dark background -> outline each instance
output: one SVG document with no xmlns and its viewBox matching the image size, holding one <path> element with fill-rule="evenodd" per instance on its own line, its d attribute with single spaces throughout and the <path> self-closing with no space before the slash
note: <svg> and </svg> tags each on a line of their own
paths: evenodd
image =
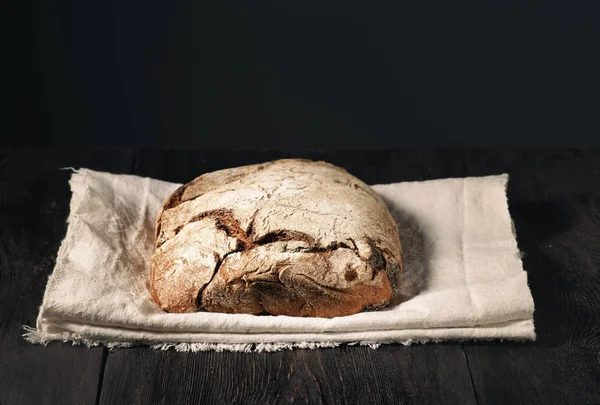
<svg viewBox="0 0 600 405">
<path fill-rule="evenodd" d="M 173 1 L 133 3 L 112 1 L 14 1 L 5 11 L 5 63 L 14 69 L 7 77 L 9 107 L 1 134 L 3 143 L 67 145 L 126 145 L 184 147 L 210 149 L 372 149 L 430 145 L 447 146 L 600 146 L 600 17 L 598 1 L 517 0 L 443 1 L 395 1 L 385 5 L 362 1 L 305 1 L 285 2 Z"/>
</svg>

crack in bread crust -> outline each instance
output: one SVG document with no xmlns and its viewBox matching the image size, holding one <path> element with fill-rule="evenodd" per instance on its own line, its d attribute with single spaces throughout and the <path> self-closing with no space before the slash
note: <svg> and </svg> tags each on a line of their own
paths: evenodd
<svg viewBox="0 0 600 405">
<path fill-rule="evenodd" d="M 155 280 L 162 280 L 162 276 L 151 279 L 152 298 L 165 310 L 171 312 L 188 312 L 192 310 L 203 310 L 238 313 L 273 314 L 297 316 L 341 316 L 385 307 L 397 290 L 400 277 L 399 253 L 393 254 L 388 243 L 381 246 L 380 237 L 356 234 L 326 243 L 321 239 L 300 230 L 276 228 L 265 231 L 270 215 L 258 217 L 259 208 L 244 217 L 246 230 L 231 208 L 209 209 L 190 216 L 180 226 L 170 218 L 169 231 L 162 232 L 163 215 L 169 210 L 184 209 L 182 203 L 192 203 L 210 193 L 216 179 L 225 178 L 224 185 L 243 179 L 250 173 L 263 172 L 277 161 L 248 168 L 236 168 L 231 174 L 224 171 L 206 174 L 179 188 L 166 201 L 157 221 L 156 234 L 156 251 L 192 224 L 209 218 L 213 220 L 216 231 L 221 231 L 235 244 L 220 253 L 213 252 L 216 265 L 211 270 L 210 279 L 198 289 L 193 300 L 194 308 L 171 308 L 161 302 Z M 352 208 L 347 212 L 326 212 L 317 206 L 304 206 L 302 200 L 297 203 L 278 203 L 277 209 L 286 210 L 286 218 L 295 213 L 302 216 L 318 215 L 324 226 L 329 222 L 334 229 L 340 220 L 347 220 L 352 214 Z M 379 204 L 379 198 L 374 191 L 341 169 L 326 163 L 307 161 L 311 164 L 337 169 L 352 178 L 333 182 L 368 197 L 372 202 L 367 204 Z M 311 172 L 312 166 L 290 171 L 295 175 L 305 174 L 318 185 L 328 183 Z M 270 189 L 259 185 L 259 189 L 270 199 L 283 185 Z M 292 188 L 288 185 L 289 190 L 304 190 L 306 186 Z M 281 280 L 281 274 L 289 274 L 287 281 Z M 270 280 L 277 273 L 277 281 Z M 162 269 L 152 269 L 152 274 Z M 208 186 L 201 183 L 208 180 Z M 400 252 L 399 245 L 395 251 Z"/>
</svg>

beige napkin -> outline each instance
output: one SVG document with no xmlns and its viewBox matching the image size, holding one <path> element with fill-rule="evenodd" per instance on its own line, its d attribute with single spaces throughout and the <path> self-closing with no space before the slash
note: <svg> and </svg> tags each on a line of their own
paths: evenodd
<svg viewBox="0 0 600 405">
<path fill-rule="evenodd" d="M 405 293 L 413 297 L 385 310 L 331 319 L 210 313 L 170 314 L 161 311 L 151 299 L 146 286 L 153 247 L 153 227 L 161 203 L 180 185 L 131 175 L 118 175 L 82 169 L 73 174 L 70 182 L 72 193 L 67 234 L 59 250 L 55 269 L 48 282 L 35 329 L 26 327 L 25 337 L 31 342 L 44 344 L 55 339 L 91 345 L 124 346 L 141 342 L 162 349 L 173 347 L 178 350 L 275 350 L 294 347 L 331 347 L 344 342 L 376 345 L 391 342 L 405 343 L 448 340 L 485 339 L 535 340 L 533 317 L 534 305 L 520 257 L 507 204 L 506 191 L 507 175 L 399 183 L 373 186 L 389 205 L 398 222 L 404 250 Z"/>
</svg>

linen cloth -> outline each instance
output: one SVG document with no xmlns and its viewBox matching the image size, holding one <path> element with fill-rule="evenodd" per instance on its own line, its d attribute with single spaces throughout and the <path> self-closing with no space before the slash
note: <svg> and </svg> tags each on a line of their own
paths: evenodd
<svg viewBox="0 0 600 405">
<path fill-rule="evenodd" d="M 26 338 L 33 343 L 46 343 L 55 339 L 88 345 L 102 343 L 108 346 L 123 346 L 141 343 L 164 349 L 174 346 L 178 350 L 275 350 L 294 347 L 330 347 L 344 342 L 375 345 L 392 342 L 404 343 L 448 340 L 487 339 L 534 340 L 533 303 L 509 213 L 506 192 L 508 175 L 460 178 L 376 185 L 371 187 L 385 200 L 398 223 L 404 251 L 403 266 L 407 299 L 384 310 L 330 319 L 199 312 L 183 314 L 166 314 L 153 302 L 147 288 L 156 217 L 162 203 L 179 185 L 154 179 L 82 169 L 72 174 L 70 184 L 72 192 L 66 237 L 61 244 L 53 273 L 49 279 L 35 328 L 27 328 Z"/>
</svg>

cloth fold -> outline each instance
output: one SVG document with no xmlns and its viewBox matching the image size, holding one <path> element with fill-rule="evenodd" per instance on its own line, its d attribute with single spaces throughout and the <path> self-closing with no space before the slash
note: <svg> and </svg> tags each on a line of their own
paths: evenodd
<svg viewBox="0 0 600 405">
<path fill-rule="evenodd" d="M 66 236 L 60 247 L 54 271 L 49 279 L 35 328 L 28 328 L 25 336 L 32 343 L 43 343 L 56 340 L 113 346 L 143 343 L 158 348 L 174 347 L 179 350 L 273 350 L 295 347 L 330 347 L 342 343 L 375 344 L 393 342 L 404 343 L 449 340 L 485 339 L 534 340 L 533 301 L 522 264 L 508 208 L 506 194 L 507 175 L 448 179 L 371 186 L 387 203 L 398 224 L 404 251 L 403 263 L 405 300 L 384 310 L 331 319 L 210 313 L 169 314 L 161 311 L 151 298 L 147 288 L 149 261 L 153 248 L 155 219 L 162 203 L 179 185 L 153 179 L 81 169 L 73 174 L 70 181 L 72 196 Z"/>
</svg>

